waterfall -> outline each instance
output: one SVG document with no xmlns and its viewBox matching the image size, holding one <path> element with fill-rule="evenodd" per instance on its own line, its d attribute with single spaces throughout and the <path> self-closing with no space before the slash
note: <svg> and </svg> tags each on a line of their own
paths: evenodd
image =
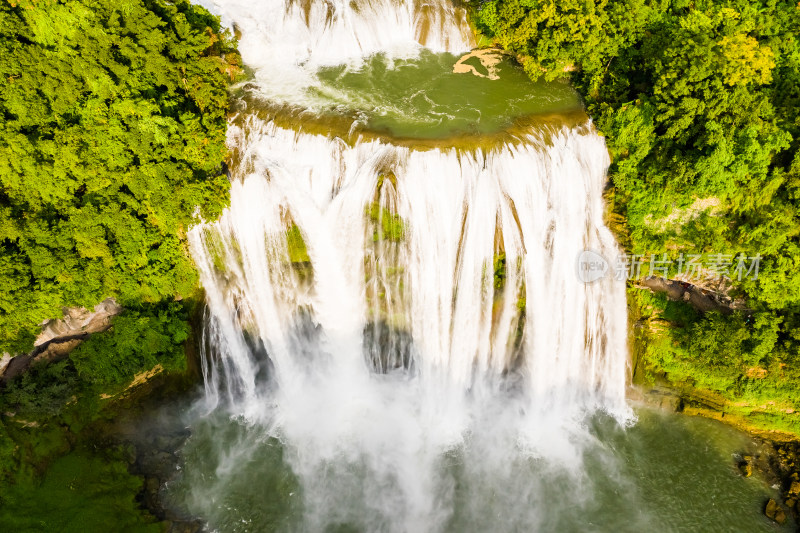
<svg viewBox="0 0 800 533">
<path fill-rule="evenodd" d="M 356 65 L 369 55 L 385 53 L 397 58 L 415 55 L 423 47 L 433 51 L 458 53 L 468 50 L 475 44 L 463 9 L 456 9 L 446 0 L 206 0 L 199 2 L 222 14 L 222 22 L 234 26 L 241 34 L 239 47 L 244 63 L 253 70 L 261 93 L 273 102 L 299 104 L 312 109 L 315 102 L 300 98 L 303 88 L 316 84 L 315 73 L 320 67 L 344 64 Z"/>
<path fill-rule="evenodd" d="M 533 128 L 512 142 L 463 149 L 401 146 L 386 139 L 298 132 L 245 109 L 229 128 L 229 144 L 233 152 L 231 203 L 219 220 L 199 223 L 188 234 L 207 299 L 203 364 L 207 410 L 228 413 L 261 437 L 278 439 L 302 488 L 305 531 L 320 531 L 335 524 L 355 524 L 366 531 L 441 531 L 452 517 L 454 500 L 478 498 L 442 472 L 456 463 L 474 483 L 507 483 L 527 460 L 543 460 L 570 470 L 579 466 L 586 418 L 599 410 L 624 421 L 630 416 L 625 400 L 627 364 L 625 284 L 610 277 L 584 284 L 576 274 L 576 260 L 583 249 L 613 258 L 617 245 L 603 222 L 602 192 L 609 160 L 604 143 L 588 122 L 575 128 L 557 124 Z M 446 51 L 468 50 L 472 40 L 462 12 L 441 2 L 248 2 L 233 0 L 211 4 L 242 31 L 241 49 L 262 95 L 308 107 L 298 87 L 314 84 L 314 65 L 354 62 L 372 53 L 413 54 L 423 46 Z M 508 501 L 527 506 L 536 498 L 536 482 L 516 485 Z M 512 517 L 495 517 L 499 530 L 536 529 L 531 522 L 514 525 Z M 286 79 L 293 88 L 278 87 Z"/>
</svg>

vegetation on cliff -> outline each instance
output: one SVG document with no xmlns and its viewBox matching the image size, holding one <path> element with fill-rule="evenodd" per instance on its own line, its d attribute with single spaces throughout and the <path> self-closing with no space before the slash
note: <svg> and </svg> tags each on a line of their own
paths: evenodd
<svg viewBox="0 0 800 533">
<path fill-rule="evenodd" d="M 734 278 L 733 295 L 745 301 L 739 310 L 729 314 L 696 312 L 682 303 L 649 302 L 672 327 L 655 328 L 648 351 L 649 371 L 666 372 L 670 380 L 707 389 L 745 410 L 760 411 L 800 434 L 793 410 L 800 409 L 800 199 L 800 121 L 797 114 L 800 101 L 800 7 L 796 2 L 776 0 L 623 1 L 569 0 L 488 0 L 472 5 L 477 28 L 501 46 L 516 53 L 531 78 L 570 76 L 583 95 L 589 112 L 604 135 L 613 158 L 610 174 L 613 186 L 608 197 L 629 253 L 672 258 L 685 254 L 762 256 L 758 277 Z"/>
</svg>

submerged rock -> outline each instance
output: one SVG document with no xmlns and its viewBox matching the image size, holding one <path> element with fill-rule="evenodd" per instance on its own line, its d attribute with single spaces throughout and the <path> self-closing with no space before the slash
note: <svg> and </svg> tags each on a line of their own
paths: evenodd
<svg viewBox="0 0 800 533">
<path fill-rule="evenodd" d="M 741 461 L 738 466 L 739 470 L 744 477 L 748 477 L 752 476 L 753 472 L 753 465 L 746 461 Z"/>
<path fill-rule="evenodd" d="M 766 505 L 765 511 L 765 515 L 779 524 L 785 524 L 787 516 L 785 512 L 780 506 L 774 499 L 769 499 Z"/>
</svg>

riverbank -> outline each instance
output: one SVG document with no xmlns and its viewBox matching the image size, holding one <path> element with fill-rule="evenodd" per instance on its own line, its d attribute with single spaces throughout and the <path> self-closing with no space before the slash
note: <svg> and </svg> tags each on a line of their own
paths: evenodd
<svg viewBox="0 0 800 533">
<path fill-rule="evenodd" d="M 717 420 L 762 440 L 767 451 L 758 465 L 765 477 L 778 480 L 784 499 L 764 511 L 780 520 L 780 512 L 797 514 L 798 471 L 796 454 L 800 432 L 800 410 L 796 400 L 798 378 L 794 313 L 796 240 L 761 213 L 783 213 L 796 222 L 798 206 L 784 198 L 793 187 L 784 180 L 797 172 L 797 145 L 784 142 L 799 132 L 792 125 L 792 106 L 776 88 L 797 77 L 797 68 L 786 64 L 796 41 L 784 46 L 770 36 L 791 34 L 790 5 L 775 9 L 747 39 L 749 48 L 771 59 L 759 65 L 763 75 L 733 80 L 723 73 L 733 64 L 715 63 L 691 46 L 719 32 L 717 46 L 730 42 L 753 13 L 742 3 L 731 9 L 707 4 L 686 10 L 667 8 L 663 12 L 639 5 L 621 11 L 599 8 L 588 13 L 554 6 L 545 18 L 518 4 L 490 1 L 470 6 L 470 16 L 485 46 L 501 46 L 512 52 L 533 79 L 570 78 L 578 88 L 599 131 L 605 134 L 612 162 L 606 192 L 606 222 L 629 257 L 636 253 L 642 263 L 641 278 L 630 280 L 628 299 L 632 383 L 629 398 L 671 411 Z M 766 257 L 755 279 L 731 280 L 731 261 L 706 275 L 710 284 L 687 279 L 674 259 L 685 254 L 727 254 L 728 250 Z M 690 129 L 677 118 L 689 112 L 694 122 L 711 130 L 732 119 L 761 140 L 759 162 L 736 147 L 743 140 L 703 134 L 703 128 Z M 664 278 L 648 278 L 650 258 L 668 259 Z M 706 103 L 702 109 L 673 113 L 695 96 Z M 692 75 L 691 90 L 674 79 L 685 79 L 684 65 L 698 66 Z M 720 154 L 724 142 L 729 161 L 711 160 L 708 153 Z M 702 29 L 689 22 L 695 16 L 708 16 Z M 675 87 L 689 90 L 682 97 L 669 94 Z M 732 17 L 722 29 L 721 11 Z M 736 109 L 728 108 L 733 100 L 748 104 Z M 734 176 L 733 167 L 748 167 L 745 173 Z M 718 184 L 738 181 L 735 190 Z M 560 31 L 566 26 L 581 29 L 577 33 Z"/>
<path fill-rule="evenodd" d="M 336 363 L 356 357 L 364 342 L 353 342 L 331 355 L 330 344 L 316 342 L 327 333 L 352 342 L 351 328 L 364 313 L 360 311 L 363 299 L 362 283 L 375 294 L 402 312 L 413 308 L 416 313 L 402 316 L 405 321 L 422 316 L 431 323 L 446 323 L 441 333 L 427 328 L 414 338 L 421 345 L 446 347 L 426 354 L 436 359 L 450 354 L 447 374 L 460 386 L 477 367 L 483 372 L 485 368 L 459 356 L 465 353 L 487 353 L 476 349 L 479 338 L 491 338 L 491 319 L 484 320 L 483 332 L 474 339 L 468 337 L 477 329 L 470 320 L 483 304 L 484 317 L 493 317 L 494 308 L 491 295 L 467 293 L 472 288 L 489 286 L 492 276 L 482 250 L 490 250 L 496 234 L 505 230 L 502 269 L 513 291 L 519 289 L 519 280 L 541 279 L 520 271 L 522 248 L 518 243 L 525 242 L 532 257 L 544 257 L 552 253 L 560 258 L 557 265 L 566 264 L 567 253 L 556 253 L 566 241 L 580 243 L 584 226 L 602 227 L 601 216 L 592 217 L 591 224 L 576 224 L 573 241 L 559 231 L 569 228 L 577 215 L 567 208 L 573 208 L 580 215 L 601 213 L 599 190 L 605 158 L 603 143 L 594 136 L 585 140 L 563 137 L 559 146 L 538 152 L 515 147 L 520 168 L 513 168 L 504 183 L 518 185 L 520 180 L 511 179 L 535 168 L 558 169 L 549 173 L 540 191 L 557 190 L 547 202 L 538 203 L 544 196 L 536 191 L 514 191 L 504 196 L 491 189 L 479 189 L 491 181 L 473 177 L 504 175 L 512 163 L 495 156 L 484 163 L 452 161 L 435 149 L 416 159 L 424 164 L 415 169 L 398 150 L 372 168 L 360 171 L 361 194 L 348 179 L 344 162 L 354 163 L 358 159 L 351 149 L 364 143 L 326 145 L 292 129 L 253 145 L 253 153 L 269 157 L 253 157 L 253 169 L 240 169 L 240 176 L 252 174 L 249 185 L 262 184 L 264 189 L 237 189 L 240 212 L 255 214 L 223 222 L 236 229 L 225 248 L 227 264 L 207 264 L 205 286 L 217 285 L 215 294 L 231 294 L 229 300 L 218 299 L 212 312 L 217 323 L 229 324 L 220 359 L 235 349 L 240 358 L 226 361 L 222 379 L 233 379 L 228 390 L 238 390 L 243 383 L 241 412 L 252 414 L 255 408 L 262 421 L 278 414 L 286 432 L 289 451 L 301 452 L 270 462 L 253 452 L 277 455 L 264 447 L 277 447 L 274 424 L 240 423 L 225 412 L 216 412 L 217 420 L 205 419 L 207 434 L 197 433 L 191 445 L 195 453 L 182 465 L 193 472 L 184 478 L 183 485 L 194 512 L 186 514 L 241 523 L 241 519 L 272 520 L 254 511 L 263 509 L 263 492 L 253 489 L 265 479 L 276 484 L 274 501 L 289 508 L 295 491 L 286 479 L 301 479 L 295 484 L 309 493 L 328 482 L 316 501 L 333 502 L 329 515 L 319 517 L 323 521 L 335 518 L 342 523 L 373 525 L 369 517 L 375 510 L 380 524 L 422 524 L 433 529 L 442 516 L 430 510 L 444 501 L 444 508 L 453 510 L 453 529 L 463 531 L 467 525 L 482 530 L 517 530 L 538 520 L 539 508 L 523 498 L 533 489 L 536 504 L 544 500 L 541 510 L 559 509 L 550 520 L 566 529 L 585 527 L 585 517 L 601 518 L 607 530 L 616 530 L 629 519 L 653 523 L 689 525 L 708 524 L 709 507 L 697 502 L 711 502 L 714 490 L 729 497 L 719 519 L 729 523 L 768 527 L 748 504 L 747 497 L 757 498 L 769 492 L 730 475 L 725 455 L 730 446 L 718 446 L 710 454 L 704 439 L 708 434 L 703 427 L 695 433 L 681 425 L 687 419 L 666 419 L 670 429 L 663 429 L 656 418 L 647 418 L 648 423 L 621 433 L 615 420 L 600 414 L 590 430 L 603 435 L 603 446 L 592 444 L 593 434 L 558 411 L 552 419 L 533 412 L 541 403 L 519 404 L 520 409 L 508 409 L 510 403 L 519 399 L 494 390 L 483 391 L 497 400 L 497 411 L 480 411 L 487 402 L 470 403 L 472 394 L 480 396 L 480 389 L 453 387 L 452 397 L 444 396 L 443 388 L 430 387 L 439 396 L 423 398 L 413 387 L 418 377 L 404 357 L 399 364 L 376 364 L 376 377 L 344 372 L 327 374 L 317 381 L 306 380 L 311 373 L 297 367 L 304 365 L 313 370 L 336 368 Z M 142 422 L 141 415 L 146 411 L 149 418 L 159 419 L 159 406 L 178 401 L 196 384 L 197 372 L 192 370 L 194 338 L 186 329 L 188 306 L 175 295 L 187 293 L 159 284 L 163 306 L 151 312 L 127 303 L 128 313 L 115 317 L 111 331 L 89 339 L 67 358 L 31 367 L 30 371 L 14 380 L 3 400 L 2 432 L 11 434 L 2 456 L 5 480 L 13 478 L 12 489 L 3 493 L 2 519 L 13 529 L 65 527 L 78 530 L 99 529 L 113 522 L 126 529 L 153 530 L 166 527 L 193 531 L 202 527 L 200 522 L 177 512 L 162 499 L 162 490 L 179 469 L 178 449 L 187 447 L 189 435 L 179 414 L 185 405 L 174 406 L 177 416 L 162 421 L 166 431 L 159 431 L 159 421 Z M 615 405 L 626 411 L 624 399 L 624 350 L 608 348 L 607 340 L 618 341 L 620 335 L 609 335 L 608 325 L 618 316 L 615 332 L 624 334 L 624 293 L 620 290 L 613 307 L 595 305 L 600 300 L 591 300 L 593 325 L 585 330 L 574 331 L 574 301 L 564 302 L 559 283 L 575 283 L 567 269 L 552 269 L 547 286 L 526 287 L 534 297 L 528 302 L 506 297 L 507 311 L 497 314 L 511 326 L 517 326 L 516 315 L 525 308 L 542 321 L 528 329 L 531 336 L 539 335 L 535 350 L 529 354 L 537 378 L 544 377 L 552 383 L 535 383 L 530 389 L 535 399 L 545 397 L 560 406 L 578 407 L 580 398 L 559 396 L 569 383 L 587 381 L 577 374 L 609 354 L 614 360 L 589 372 L 598 387 L 615 387 L 603 396 L 604 405 Z M 435 296 L 445 305 L 430 305 L 422 312 L 391 296 L 406 296 L 384 282 L 400 279 L 393 263 L 391 274 L 377 261 L 396 260 L 397 243 L 404 234 L 420 246 L 409 247 L 413 251 L 423 250 L 415 260 L 401 265 L 417 274 L 416 280 L 443 267 L 445 272 L 459 272 L 460 285 L 445 287 L 441 279 L 414 287 L 419 297 Z M 330 230 L 341 220 L 361 221 L 364 217 L 363 202 L 328 218 L 307 200 L 315 191 L 302 190 L 297 176 L 329 177 L 332 166 L 342 173 L 319 190 L 338 192 L 343 183 L 349 186 L 348 197 L 376 198 L 367 223 L 385 226 L 349 234 Z M 586 479 L 592 480 L 591 490 L 575 495 L 575 478 L 561 471 L 575 468 L 577 453 L 565 458 L 561 449 L 541 448 L 554 459 L 555 473 L 527 454 L 518 454 L 518 429 L 535 427 L 571 446 L 577 438 L 595 456 L 587 462 Z M 645 317 L 638 299 L 639 310 L 634 327 L 649 334 L 638 339 L 644 348 L 643 356 L 636 355 L 634 367 L 643 366 L 639 376 L 672 379 L 675 366 L 665 367 L 667 351 L 649 351 L 669 336 L 656 336 L 670 316 L 688 316 L 690 309 L 659 301 L 651 304 L 654 310 L 662 303 L 664 308 Z M 318 301 L 309 303 L 308 295 L 291 271 L 281 272 L 286 223 L 303 243 L 303 253 L 293 255 L 289 244 L 289 261 L 299 260 L 326 278 L 315 296 L 325 304 L 312 309 Z M 269 359 L 264 353 L 257 353 L 258 368 L 251 364 L 252 351 L 243 346 L 235 332 L 239 326 L 274 324 L 276 315 L 284 327 L 262 333 L 263 346 L 284 346 L 285 330 L 297 331 L 288 349 L 271 351 Z M 756 420 L 751 403 L 729 406 L 730 399 L 723 397 L 721 403 L 687 381 L 688 390 L 674 402 L 678 409 L 690 414 L 692 409 L 718 409 L 724 419 L 736 407 Z M 775 448 L 779 469 L 786 496 L 779 502 L 792 512 L 796 507 L 793 480 L 796 448 Z M 512 353 L 492 352 L 501 382 L 515 373 L 522 358 L 515 348 Z M 439 246 L 473 242 L 472 228 L 482 228 L 502 212 L 506 222 L 480 236 L 480 243 L 443 255 Z M 100 236 L 87 230 L 77 246 L 91 257 L 111 261 L 112 254 L 105 253 Z M 458 202 L 447 203 L 465 182 L 475 183 L 478 194 L 462 195 L 470 209 L 452 225 L 446 215 L 459 213 Z M 410 186 L 403 192 L 424 191 L 434 181 L 447 184 L 441 191 L 409 197 L 415 209 L 396 201 L 397 183 Z M 640 514 L 637 506 L 613 496 L 631 487 L 638 487 L 640 499 L 650 505 L 649 515 Z M 738 458 L 736 467 L 744 476 L 771 460 L 747 453 Z M 364 250 L 373 250 L 371 276 L 351 284 L 345 273 L 360 272 Z M 579 194 L 585 187 L 567 181 L 582 176 L 590 167 L 598 179 L 592 181 L 591 206 Z M 281 308 L 248 320 L 248 313 L 265 310 L 265 293 L 274 286 Z M 246 261 L 247 276 L 241 275 L 240 260 L 242 253 L 248 258 L 270 257 L 272 270 Z M 527 215 L 553 212 L 552 224 L 541 234 L 522 233 L 546 229 Z M 457 323 L 431 319 L 455 300 Z M 769 375 L 771 369 L 756 365 L 744 368 L 746 379 L 758 380 Z M 162 229 L 163 218 L 144 201 L 141 216 Z M 439 421 L 419 420 L 419 412 L 438 414 L 440 405 L 456 406 Z M 399 162 L 405 175 L 384 180 L 381 168 Z M 179 237 L 175 252 L 185 254 L 184 224 L 169 225 Z M 450 487 L 462 487 L 461 493 L 421 482 L 430 477 L 448 480 Z M 501 439 L 491 422 L 502 409 L 507 409 L 506 425 L 500 424 Z M 606 485 L 609 472 L 629 476 L 619 484 Z M 180 273 L 181 286 L 191 286 L 196 280 L 187 270 Z M 424 211 L 431 217 L 413 220 L 406 231 L 400 222 Z M 408 379 L 394 380 L 385 370 L 408 371 Z M 400 487 L 389 487 L 385 479 L 398 479 L 411 472 Z M 290 394 L 285 397 L 262 395 L 262 387 Z M 274 206 L 275 217 L 262 219 L 255 215 L 265 213 L 265 206 Z M 654 488 L 661 491 L 666 504 L 648 498 Z M 780 522 L 779 503 L 764 509 Z M 239 498 L 243 505 L 229 505 L 221 510 L 218 501 L 232 502 L 229 498 Z M 547 359 L 555 345 L 561 360 L 556 364 Z M 452 435 L 469 435 L 454 450 Z M 693 516 L 681 515 L 677 510 L 693 505 Z M 352 402 L 353 391 L 357 391 L 369 401 Z M 361 503 L 358 494 L 366 486 L 373 488 Z M 332 476 L 320 484 L 320 472 L 328 468 Z M 593 353 L 579 341 L 582 337 L 591 339 Z M 385 195 L 370 181 L 373 177 L 383 183 Z M 760 408 L 759 419 L 769 421 L 770 412 Z M 201 198 L 215 197 L 217 191 L 202 190 Z M 364 474 L 368 482 L 350 476 L 354 470 Z M 282 378 L 277 372 L 284 372 L 281 388 L 268 381 Z M 343 507 L 352 513 L 343 520 L 338 513 Z M 461 221 L 462 233 L 447 232 Z M 439 180 L 430 180 L 430 169 L 437 169 Z M 268 270 L 283 274 L 271 278 L 262 276 Z M 563 162 L 582 161 L 581 165 L 562 167 Z M 204 241 L 211 249 L 223 239 Z M 663 404 L 672 404 L 665 392 L 659 401 Z M 293 194 L 284 202 L 281 195 L 293 188 Z M 385 346 L 375 341 L 374 352 L 381 352 Z M 389 214 L 387 226 L 380 221 L 384 211 Z M 673 471 L 694 474 L 691 481 Z M 342 490 L 342 481 L 353 483 L 350 490 Z M 501 524 L 475 521 L 486 520 L 510 520 Z M 335 462 L 343 456 L 356 458 L 350 462 Z M 356 258 L 356 262 L 342 262 L 343 255 Z M 414 234 L 421 228 L 432 229 L 428 234 Z M 88 191 L 78 189 L 76 196 L 82 199 Z M 216 235 L 227 238 L 225 226 Z M 446 263 L 443 258 L 458 258 L 456 263 Z M 607 304 L 611 291 L 601 293 Z M 693 457 L 682 457 L 673 450 L 679 450 Z M 150 248 L 148 261 L 158 255 Z M 397 505 L 398 497 L 410 506 Z M 613 453 L 620 448 L 626 448 L 620 456 Z M 298 161 L 314 163 L 295 167 Z M 572 509 L 560 510 L 566 501 Z M 552 312 L 556 309 L 565 311 L 564 316 Z M 450 437 L 441 431 L 447 425 Z M 546 250 L 535 248 L 545 242 Z M 544 321 L 553 327 L 540 327 Z M 573 500 L 579 500 L 577 513 Z M 583 158 L 595 154 L 590 162 Z M 138 500 L 129 497 L 136 491 Z M 447 332 L 457 333 L 453 340 Z M 247 476 L 254 471 L 263 475 Z M 183 343 L 183 351 L 174 349 Z M 541 444 L 533 439 L 533 448 Z M 21 465 L 22 473 L 13 470 Z M 713 489 L 705 484 L 714 481 Z M 713 313 L 711 308 L 699 312 Z M 212 31 L 209 40 L 216 38 Z"/>
<path fill-rule="evenodd" d="M 132 531 L 194 531 L 184 517 L 170 513 L 159 504 L 158 491 L 177 471 L 177 451 L 188 434 L 177 421 L 169 431 L 142 433 L 141 428 L 152 423 L 151 416 L 160 411 L 160 406 L 187 401 L 201 381 L 197 348 L 203 293 L 181 302 L 182 308 L 193 310 L 184 316 L 178 313 L 175 328 L 186 322 L 194 327 L 182 335 L 177 352 L 162 352 L 156 360 L 138 359 L 137 371 L 113 381 L 99 380 L 97 375 L 76 372 L 76 363 L 98 347 L 105 358 L 110 350 L 116 357 L 124 359 L 128 349 L 114 340 L 129 334 L 137 338 L 135 352 L 143 356 L 157 331 L 148 320 L 118 309 L 109 329 L 105 323 L 105 308 L 98 314 L 76 321 L 77 312 L 69 313 L 67 321 L 50 323 L 43 334 L 55 332 L 49 342 L 62 345 L 60 333 L 73 338 L 71 326 L 80 327 L 83 323 L 99 325 L 83 335 L 79 344 L 55 360 L 38 360 L 0 388 L 0 479 L 4 488 L 0 493 L 0 529 L 22 531 L 59 529 L 65 531 L 106 531 L 109 524 Z M 144 325 L 144 330 L 128 331 L 130 320 Z"/>
<path fill-rule="evenodd" d="M 185 230 L 200 217 L 215 218 L 228 203 L 228 180 L 224 170 L 229 87 L 241 72 L 235 40 L 208 11 L 185 1 L 132 1 L 124 5 L 108 0 L 64 2 L 5 2 L 0 7 L 4 51 L 0 124 L 2 130 L 0 182 L 0 285 L 4 288 L 0 306 L 0 520 L 7 531 L 60 530 L 64 531 L 161 530 L 158 518 L 146 512 L 135 498 L 144 480 L 128 470 L 137 460 L 130 443 L 120 439 L 114 421 L 138 408 L 150 394 L 155 398 L 195 386 L 184 350 L 190 343 L 189 318 L 198 286 L 197 275 L 186 248 Z"/>
<path fill-rule="evenodd" d="M 753 425 L 746 417 L 726 414 L 719 404 L 711 403 L 715 400 L 694 391 L 675 388 L 668 385 L 650 385 L 641 384 L 630 386 L 628 397 L 632 405 L 646 406 L 681 416 L 706 418 L 732 427 L 756 440 L 758 444 L 752 448 L 739 450 L 731 459 L 743 477 L 757 476 L 766 484 L 779 490 L 780 498 L 764 498 L 762 502 L 765 515 L 782 525 L 790 515 L 797 523 L 800 516 L 800 441 L 794 434 L 771 430 L 765 430 Z"/>
<path fill-rule="evenodd" d="M 664 316 L 664 309 L 652 304 L 653 298 L 644 298 L 635 291 L 649 291 L 641 288 L 630 288 L 629 293 L 629 332 L 632 374 L 628 397 L 633 404 L 645 405 L 685 416 L 708 418 L 730 426 L 758 440 L 761 444 L 754 450 L 745 450 L 733 459 L 742 474 L 747 477 L 757 475 L 770 485 L 780 489 L 780 498 L 764 500 L 763 509 L 767 516 L 779 523 L 784 523 L 790 514 L 797 521 L 800 511 L 800 438 L 793 425 L 777 424 L 768 405 L 754 406 L 732 401 L 716 392 L 696 388 L 689 382 L 672 382 L 668 374 L 654 364 L 650 356 L 653 346 L 662 341 L 659 336 L 671 323 Z M 666 293 L 653 293 L 657 303 Z"/>
</svg>

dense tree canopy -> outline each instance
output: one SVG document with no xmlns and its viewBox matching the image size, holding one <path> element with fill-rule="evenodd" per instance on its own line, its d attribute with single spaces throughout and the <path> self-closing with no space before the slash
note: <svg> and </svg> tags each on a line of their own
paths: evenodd
<svg viewBox="0 0 800 533">
<path fill-rule="evenodd" d="M 588 110 L 606 139 L 613 161 L 610 171 L 613 189 L 608 201 L 622 218 L 629 251 L 638 254 L 713 253 L 763 255 L 758 279 L 735 280 L 735 293 L 746 300 L 746 310 L 728 315 L 681 313 L 672 327 L 660 331 L 670 342 L 660 343 L 651 362 L 658 369 L 668 371 L 673 379 L 687 380 L 734 398 L 746 396 L 753 401 L 775 400 L 788 408 L 800 407 L 800 398 L 795 392 L 800 384 L 800 218 L 800 43 L 800 4 L 786 0 L 566 0 L 487 0 L 473 5 L 477 27 L 501 45 L 517 54 L 530 76 L 552 78 L 568 75 L 583 92 Z"/>
<path fill-rule="evenodd" d="M 218 19 L 185 1 L 141 0 L 1 0 L 0 11 L 0 283 L 0 352 L 28 350 L 37 323 L 60 315 L 62 306 L 83 305 L 89 307 L 112 295 L 126 307 L 154 303 L 187 294 L 196 286 L 196 276 L 181 239 L 194 214 L 213 218 L 226 203 L 228 182 L 222 171 L 228 98 L 226 80 L 236 72 L 236 58 L 230 39 L 221 33 Z"/>
<path fill-rule="evenodd" d="M 142 481 L 127 473 L 128 457 L 111 449 L 109 457 L 96 458 L 97 441 L 85 453 L 77 450 L 55 461 L 44 484 L 38 477 L 51 462 L 90 437 L 87 429 L 114 415 L 115 399 L 122 397 L 136 374 L 186 369 L 184 343 L 189 335 L 187 298 L 197 289 L 197 278 L 185 246 L 185 230 L 197 216 L 214 218 L 228 201 L 228 181 L 223 171 L 228 85 L 239 71 L 235 43 L 210 13 L 183 0 L 0 0 L 0 303 L 0 354 L 27 352 L 42 320 L 61 316 L 62 306 L 92 306 L 112 295 L 126 308 L 106 333 L 94 335 L 59 362 L 34 364 L 26 373 L 4 384 L 0 396 L 0 480 L 6 488 L 0 495 L 0 524 L 11 530 L 64 526 L 63 509 L 82 509 L 68 526 L 101 531 L 107 519 L 130 531 L 163 529 L 132 500 Z M 87 505 L 84 494 L 92 494 L 98 505 Z"/>
</svg>

